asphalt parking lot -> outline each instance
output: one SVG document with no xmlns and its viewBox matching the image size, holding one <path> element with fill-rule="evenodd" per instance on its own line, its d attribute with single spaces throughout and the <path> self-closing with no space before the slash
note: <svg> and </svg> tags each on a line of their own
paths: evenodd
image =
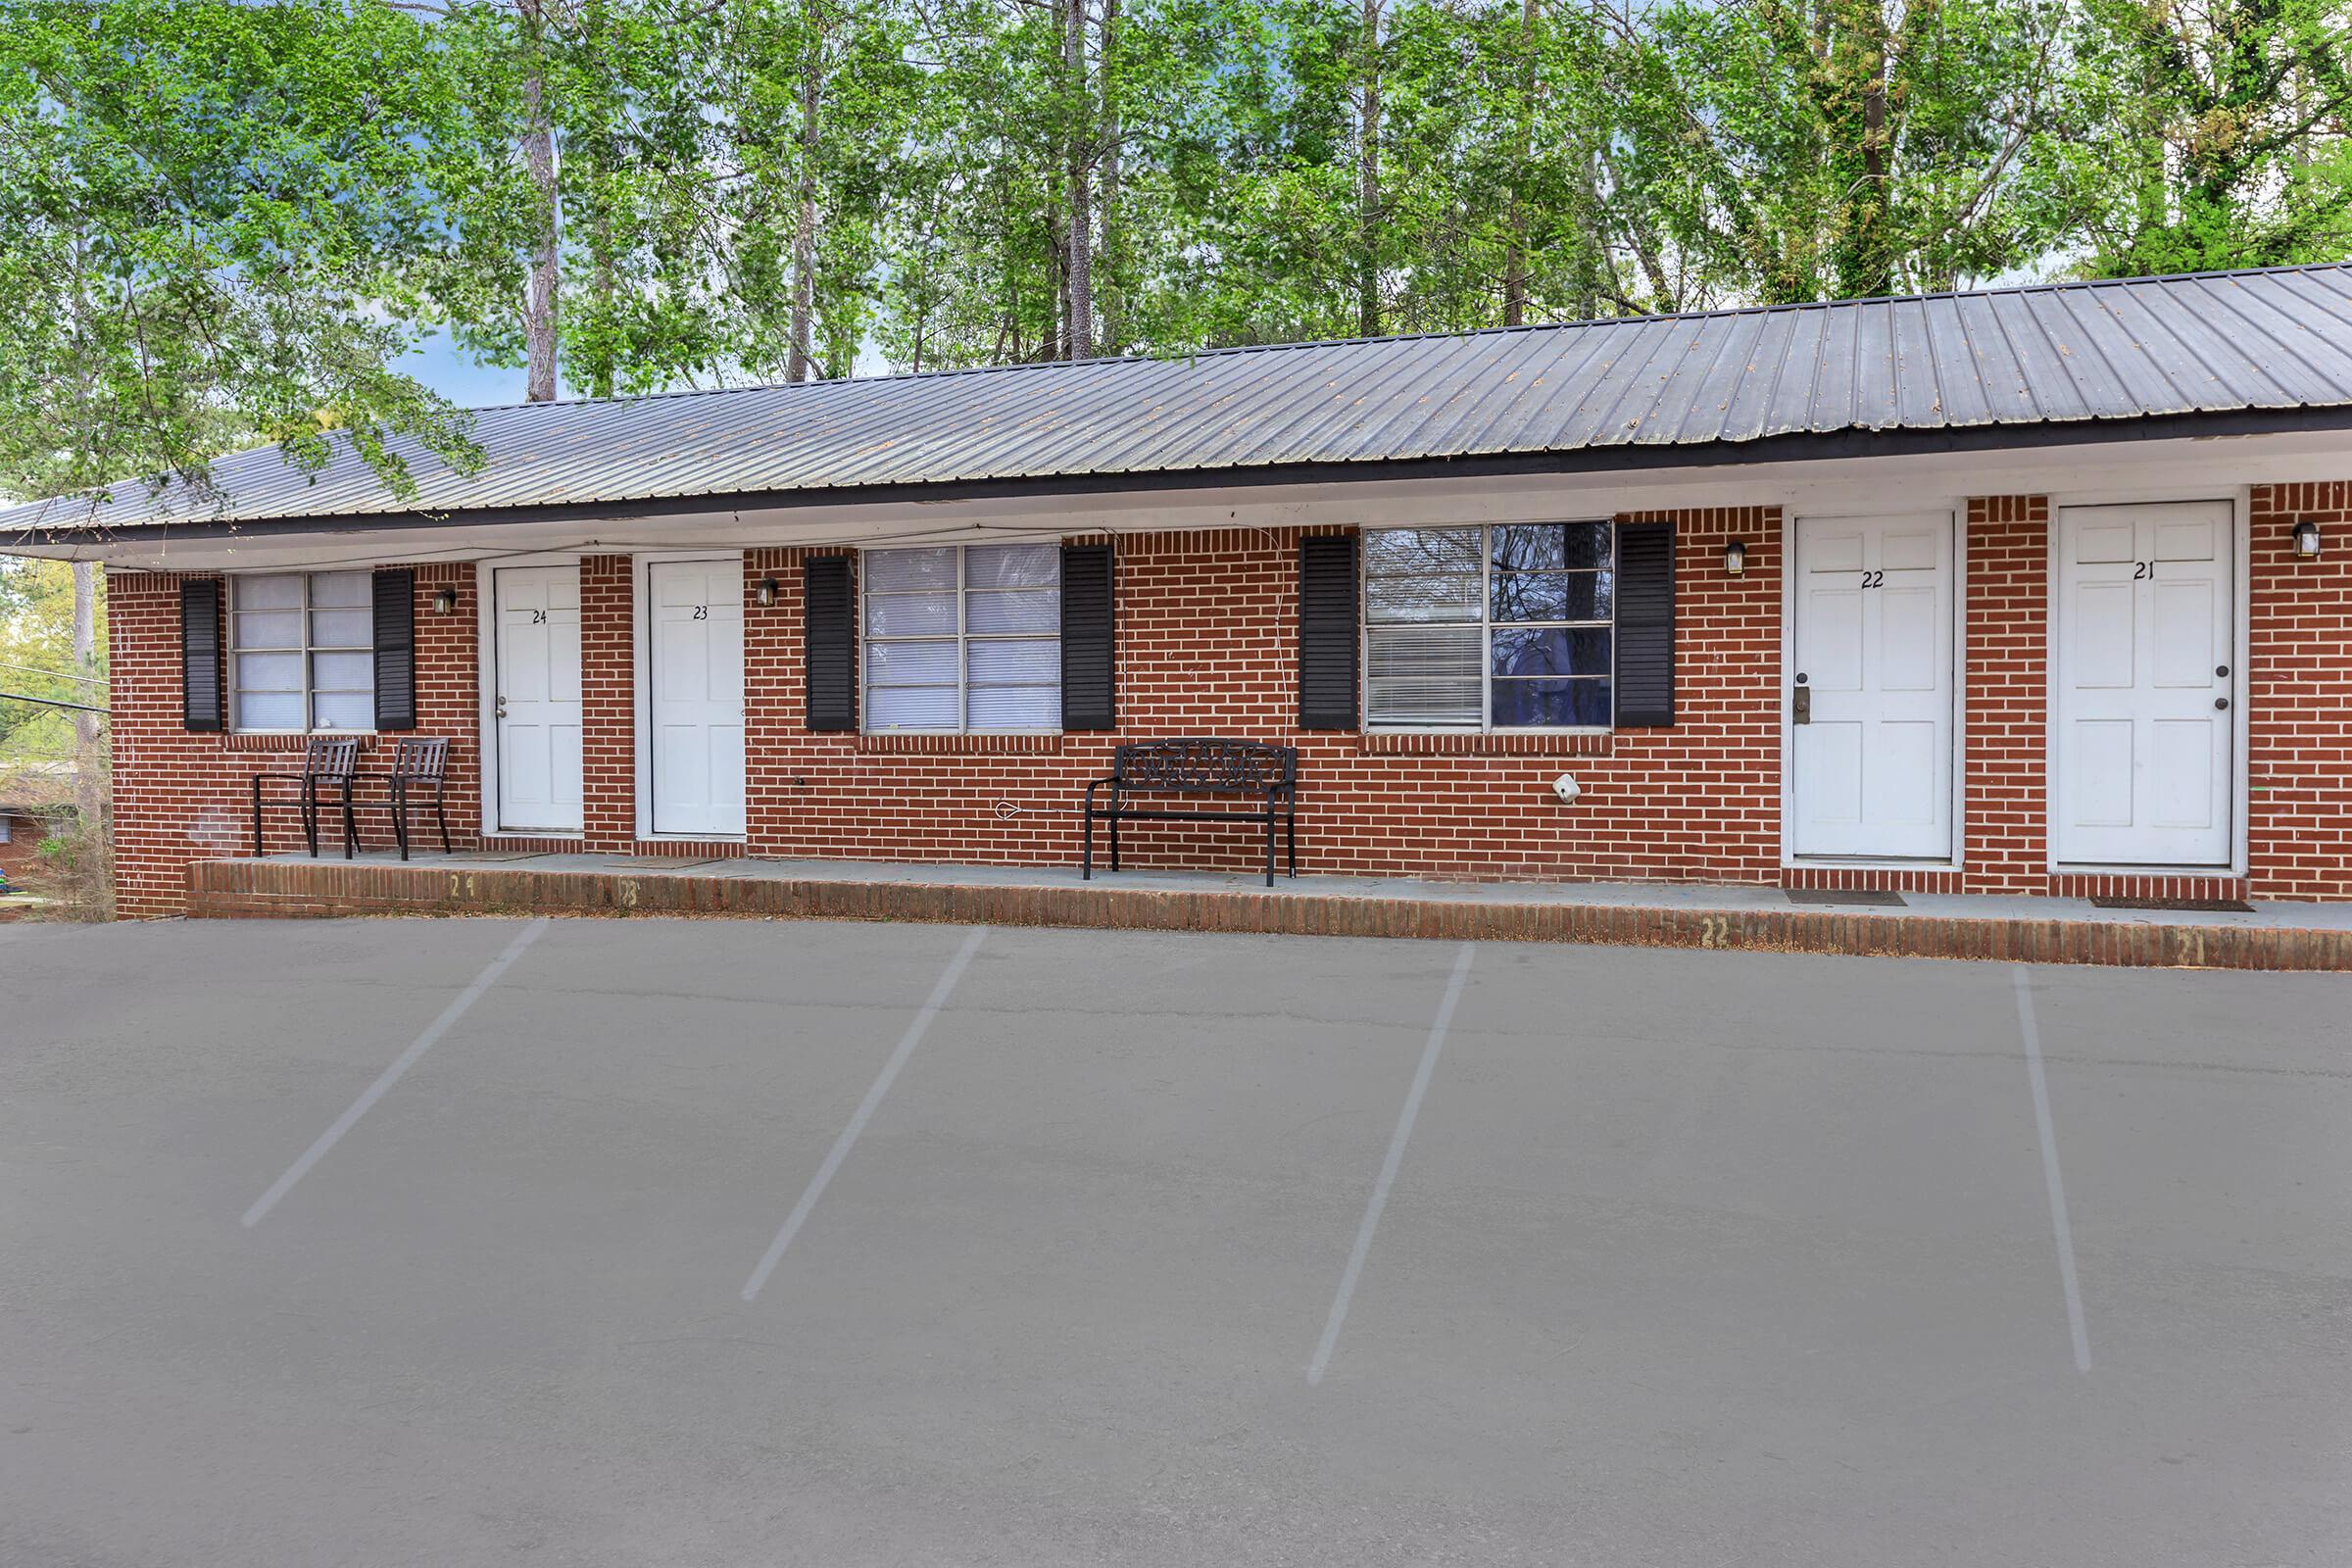
<svg viewBox="0 0 2352 1568">
<path fill-rule="evenodd" d="M 10 1564 L 844 1564 L 2339 1565 L 2352 1559 L 2352 979 L 1516 946 L 803 923 L 469 920 L 0 929 L 0 1560 Z"/>
</svg>

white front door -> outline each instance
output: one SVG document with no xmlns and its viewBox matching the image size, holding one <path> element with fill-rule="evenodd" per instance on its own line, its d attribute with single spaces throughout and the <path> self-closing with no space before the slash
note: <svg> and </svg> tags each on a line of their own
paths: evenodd
<svg viewBox="0 0 2352 1568">
<path fill-rule="evenodd" d="M 2202 502 L 2061 509 L 2059 514 L 2055 604 L 2055 745 L 2052 784 L 2056 858 L 2062 863 L 2222 867 L 2230 861 L 2234 678 L 2234 545 L 2230 503 Z"/>
<path fill-rule="evenodd" d="M 498 764 L 498 828 L 507 832 L 577 833 L 582 827 L 582 724 L 579 575 L 576 565 L 494 568 L 495 716 Z"/>
<path fill-rule="evenodd" d="M 649 564 L 649 701 L 651 830 L 662 834 L 737 836 L 745 832 L 744 756 L 743 570 L 741 558 L 709 562 L 659 562 Z"/>
<path fill-rule="evenodd" d="M 1952 850 L 1953 518 L 1941 513 L 1907 516 L 1798 519 L 1794 526 L 1793 654 L 1787 710 L 1791 735 L 1791 843 L 1797 857 L 1947 859 Z"/>
</svg>

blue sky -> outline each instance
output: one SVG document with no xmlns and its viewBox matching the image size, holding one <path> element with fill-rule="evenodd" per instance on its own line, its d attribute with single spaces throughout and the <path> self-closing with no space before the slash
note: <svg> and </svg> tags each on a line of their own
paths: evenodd
<svg viewBox="0 0 2352 1568">
<path fill-rule="evenodd" d="M 525 368 L 486 367 L 476 364 L 458 350 L 446 332 L 432 332 L 400 368 L 460 407 L 486 407 L 523 403 L 527 381 Z M 870 345 L 860 351 L 852 372 L 859 376 L 889 372 L 890 368 Z M 584 395 L 580 389 L 560 377 L 559 394 L 567 399 Z"/>
<path fill-rule="evenodd" d="M 402 368 L 454 403 L 468 408 L 524 402 L 526 375 L 522 368 L 505 368 L 477 366 L 458 351 L 446 334 L 437 332 L 418 349 Z"/>
</svg>

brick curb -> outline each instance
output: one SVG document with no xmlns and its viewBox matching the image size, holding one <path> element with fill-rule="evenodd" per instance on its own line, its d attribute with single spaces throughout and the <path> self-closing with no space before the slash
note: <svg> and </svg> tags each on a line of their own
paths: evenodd
<svg viewBox="0 0 2352 1568">
<path fill-rule="evenodd" d="M 1813 909 L 1731 911 L 1556 904 L 1500 904 L 1264 892 L 1168 892 L 1097 885 L 1016 887 L 775 878 L 705 878 L 507 868 L 449 870 L 429 866 L 213 860 L 188 866 L 189 913 L 200 918 L 313 917 L 382 914 L 562 914 L 802 918 L 1491 941 L 1520 941 L 2121 965 L 2284 970 L 2352 970 L 2352 930 L 2081 921 L 2064 918 L 1951 917 Z"/>
</svg>

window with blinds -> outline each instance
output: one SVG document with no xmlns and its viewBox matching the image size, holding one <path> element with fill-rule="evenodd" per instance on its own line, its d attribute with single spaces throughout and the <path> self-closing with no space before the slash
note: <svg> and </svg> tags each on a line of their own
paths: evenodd
<svg viewBox="0 0 2352 1568">
<path fill-rule="evenodd" d="M 1609 521 L 1370 530 L 1363 537 L 1367 723 L 1373 728 L 1493 730 L 1608 727 L 1613 718 L 1615 529 Z"/>
<path fill-rule="evenodd" d="M 1046 543 L 870 551 L 863 556 L 863 647 L 865 726 L 872 731 L 986 732 L 1057 730 L 1061 722 L 1059 547 Z"/>
</svg>

